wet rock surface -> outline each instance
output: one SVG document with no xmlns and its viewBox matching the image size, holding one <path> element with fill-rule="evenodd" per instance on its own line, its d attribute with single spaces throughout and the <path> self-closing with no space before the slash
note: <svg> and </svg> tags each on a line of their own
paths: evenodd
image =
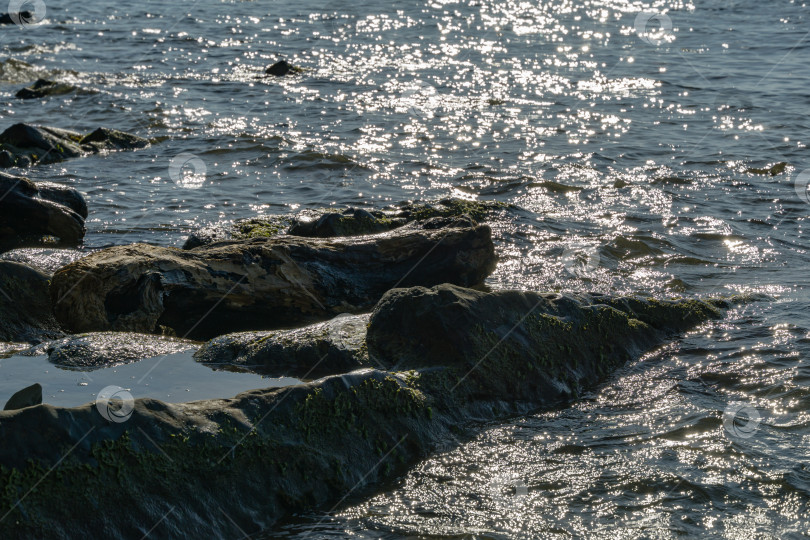
<svg viewBox="0 0 810 540">
<path fill-rule="evenodd" d="M 232 367 L 274 377 L 289 376 L 310 379 L 332 374 L 348 372 L 369 365 L 365 339 L 369 315 L 343 315 L 331 320 L 297 329 L 259 332 L 247 332 L 224 335 L 210 340 L 194 355 L 199 362 L 217 368 Z"/>
<path fill-rule="evenodd" d="M 21 263 L 36 269 L 50 276 L 58 269 L 79 259 L 88 254 L 77 249 L 64 248 L 36 248 L 21 248 L 0 254 L 1 260 L 4 260 Z"/>
<path fill-rule="evenodd" d="M 342 313 L 368 311 L 387 290 L 398 285 L 431 285 L 447 282 L 468 286 L 478 284 L 495 269 L 496 257 L 488 226 L 451 226 L 433 229 L 404 227 L 387 234 L 353 239 L 317 240 L 291 236 L 223 242 L 187 251 L 141 244 L 109 248 L 98 252 L 56 271 L 50 288 L 56 317 L 71 333 L 112 330 L 170 334 L 195 339 L 208 339 L 227 332 L 281 328 L 325 320 Z"/>
<path fill-rule="evenodd" d="M 129 150 L 143 148 L 149 145 L 149 141 L 138 136 L 112 129 L 100 128 L 86 135 L 77 132 L 51 127 L 30 125 L 19 123 L 13 125 L 0 134 L 0 167 L 26 167 L 36 163 L 52 163 L 88 154 L 117 150 Z"/>
<path fill-rule="evenodd" d="M 597 294 L 567 295 L 518 291 L 483 292 L 445 284 L 432 288 L 392 289 L 381 299 L 371 316 L 367 341 L 370 356 L 389 370 L 408 370 L 443 365 L 454 371 L 457 383 L 477 398 L 536 401 L 541 395 L 548 405 L 577 396 L 583 388 L 595 384 L 613 368 L 661 340 L 660 331 L 676 332 L 721 314 L 720 306 L 698 301 L 672 301 L 630 297 L 607 297 Z"/>
<path fill-rule="evenodd" d="M 286 234 L 305 237 L 324 238 L 376 234 L 392 230 L 410 223 L 423 221 L 435 218 L 451 218 L 467 216 L 478 222 L 482 222 L 497 212 L 506 209 L 507 205 L 490 201 L 469 201 L 452 198 L 432 203 L 405 203 L 382 210 L 369 210 L 357 208 L 348 208 L 341 211 L 329 209 L 306 210 L 296 215 L 278 215 L 241 220 L 227 226 L 212 225 L 193 232 L 186 241 L 183 248 L 190 249 L 223 240 L 278 236 Z"/>
<path fill-rule="evenodd" d="M 17 392 L 11 396 L 5 405 L 3 410 L 14 410 L 37 405 L 42 403 L 42 386 L 38 383 L 36 383 Z"/>
<path fill-rule="evenodd" d="M 232 398 L 171 405 L 152 399 L 135 399 L 130 416 L 114 423 L 105 419 L 94 404 L 67 409 L 44 405 L 0 413 L 0 480 L 6 488 L 0 496 L 0 512 L 11 514 L 0 525 L 0 534 L 23 538 L 70 536 L 127 538 L 147 525 L 160 522 L 162 538 L 186 538 L 192 523 L 195 533 L 208 538 L 226 538 L 265 531 L 290 514 L 333 504 L 358 489 L 397 477 L 408 466 L 453 438 L 468 436 L 480 423 L 553 405 L 572 395 L 566 389 L 592 387 L 614 367 L 663 341 L 666 335 L 718 315 L 721 302 L 657 302 L 642 298 L 570 297 L 522 292 L 484 293 L 446 286 L 391 291 L 373 312 L 368 332 L 371 351 L 385 365 L 419 367 L 408 372 L 365 369 L 286 388 L 249 391 Z M 423 336 L 428 322 L 413 321 L 410 310 L 429 307 L 438 312 L 429 322 L 436 324 L 459 319 L 472 327 L 449 336 L 445 327 Z M 394 322 L 401 321 L 401 338 L 387 347 L 380 341 L 391 337 Z M 511 333 L 499 324 L 514 321 L 524 326 Z M 456 353 L 442 342 L 449 340 L 462 348 Z M 24 508 L 17 501 L 27 492 Z M 539 327 L 525 322 L 537 317 Z M 479 326 L 485 338 L 474 337 Z M 56 499 L 72 504 L 51 504 Z"/>
<path fill-rule="evenodd" d="M 114 366 L 159 356 L 167 355 L 199 348 L 199 343 L 172 337 L 120 332 L 97 332 L 70 336 L 56 340 L 45 342 L 25 352 L 26 355 L 47 354 L 50 362 L 63 367 L 86 369 L 94 369 Z"/>
<path fill-rule="evenodd" d="M 50 96 L 63 95 L 77 91 L 79 88 L 71 84 L 44 79 L 39 79 L 30 86 L 20 89 L 14 96 L 21 99 L 37 99 Z"/>
<path fill-rule="evenodd" d="M 78 191 L 57 184 L 45 182 L 35 183 L 26 178 L 11 175 L 0 172 L 0 190 L 4 195 L 0 200 L 0 252 L 16 248 L 47 245 L 58 246 L 75 246 L 81 243 L 85 233 L 84 219 L 87 215 L 87 207 L 83 197 Z"/>
<path fill-rule="evenodd" d="M 59 337 L 63 335 L 53 315 L 49 293 L 49 275 L 19 263 L 8 261 L 0 261 L 0 342 L 35 342 Z"/>
</svg>

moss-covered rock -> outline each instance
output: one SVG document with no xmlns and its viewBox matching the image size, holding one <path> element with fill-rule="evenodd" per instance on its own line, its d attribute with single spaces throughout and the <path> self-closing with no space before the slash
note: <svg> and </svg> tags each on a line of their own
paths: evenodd
<svg viewBox="0 0 810 540">
<path fill-rule="evenodd" d="M 372 360 L 391 370 L 408 370 L 445 366 L 457 379 L 456 393 L 477 399 L 536 401 L 540 395 L 549 404 L 568 400 L 599 381 L 616 366 L 662 339 L 661 333 L 680 331 L 722 313 L 716 306 L 698 300 L 670 301 L 647 298 L 548 294 L 520 291 L 500 291 L 489 293 L 444 284 L 433 288 L 416 287 L 389 291 L 376 306 L 371 318 L 367 341 Z"/>
<path fill-rule="evenodd" d="M 276 215 L 240 220 L 228 225 L 215 224 L 193 232 L 183 245 L 183 249 L 191 249 L 223 240 L 278 236 L 285 234 L 315 238 L 325 238 L 379 234 L 413 223 L 422 223 L 432 220 L 434 227 L 444 219 L 445 224 L 466 216 L 476 222 L 484 221 L 496 212 L 509 208 L 506 204 L 490 201 L 470 201 L 459 199 L 445 199 L 435 203 L 405 203 L 378 210 L 369 210 L 357 208 L 349 208 L 339 211 L 329 208 L 303 211 L 296 215 Z"/>
<path fill-rule="evenodd" d="M 93 404 L 67 409 L 43 405 L 0 413 L 0 516 L 0 536 L 12 538 L 108 537 L 127 538 L 147 533 L 164 538 L 230 538 L 267 530 L 281 518 L 309 509 L 330 506 L 374 484 L 391 479 L 453 437 L 467 436 L 476 424 L 557 403 L 573 395 L 572 388 L 590 388 L 613 367 L 659 343 L 671 332 L 714 316 L 720 304 L 636 299 L 632 311 L 623 309 L 631 300 L 592 296 L 573 297 L 514 292 L 488 294 L 446 286 L 391 291 L 373 313 L 368 332 L 372 353 L 393 370 L 364 369 L 296 386 L 250 391 L 232 398 L 172 405 L 151 399 L 135 399 L 132 415 L 122 422 L 108 422 Z M 430 318 L 427 306 L 439 313 Z"/>
</svg>

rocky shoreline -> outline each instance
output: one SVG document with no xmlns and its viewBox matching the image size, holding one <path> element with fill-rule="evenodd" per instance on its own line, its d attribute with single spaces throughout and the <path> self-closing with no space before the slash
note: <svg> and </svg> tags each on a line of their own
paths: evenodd
<svg viewBox="0 0 810 540">
<path fill-rule="evenodd" d="M 136 244 L 100 249 L 48 273 L 18 262 L 0 261 L 0 337 L 7 352 L 48 355 L 49 362 L 66 369 L 93 370 L 190 349 L 203 365 L 307 380 L 296 386 L 253 390 L 228 398 L 172 404 L 149 398 L 113 403 L 107 395 L 81 407 L 63 408 L 42 403 L 42 388 L 37 383 L 16 393 L 0 414 L 1 536 L 10 538 L 141 537 L 157 522 L 164 538 L 229 538 L 268 529 L 296 512 L 339 505 L 346 497 L 393 478 L 436 449 L 473 433 L 482 423 L 568 403 L 603 381 L 614 369 L 682 331 L 721 315 L 731 302 L 485 290 L 483 283 L 496 267 L 497 256 L 487 217 L 504 208 L 497 204 L 449 199 L 427 204 L 408 204 L 377 211 L 353 208 L 247 220 L 193 234 L 182 249 Z M 0 173 L 9 195 L 0 203 L 0 249 L 81 245 L 88 211 L 80 192 Z M 7 162 L 22 166 L 100 151 L 141 147 L 149 141 L 111 130 L 99 130 L 87 136 L 18 124 L 0 135 Z"/>
</svg>

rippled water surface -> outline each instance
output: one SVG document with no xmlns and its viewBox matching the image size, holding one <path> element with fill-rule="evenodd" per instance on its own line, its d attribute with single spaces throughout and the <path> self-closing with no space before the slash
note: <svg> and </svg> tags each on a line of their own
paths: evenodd
<svg viewBox="0 0 810 540">
<path fill-rule="evenodd" d="M 45 22 L 25 29 L 0 27 L 0 128 L 21 121 L 89 131 L 102 124 L 156 139 L 150 149 L 96 156 L 30 169 L 28 176 L 75 185 L 89 200 L 87 248 L 142 241 L 179 246 L 190 230 L 209 223 L 330 205 L 371 207 L 451 196 L 511 203 L 492 223 L 500 262 L 489 286 L 665 295 L 760 294 L 759 299 L 616 372 L 603 386 L 573 407 L 490 427 L 473 441 L 454 441 L 398 481 L 372 493 L 358 489 L 343 505 L 324 514 L 299 516 L 268 537 L 460 538 L 669 537 L 705 535 L 732 538 L 799 537 L 808 534 L 810 403 L 806 220 L 808 209 L 808 8 L 800 1 L 709 0 L 692 2 L 566 1 L 332 1 L 48 2 Z M 72 82 L 87 91 L 24 103 L 12 95 L 40 75 Z M 262 69 L 282 57 L 305 69 L 303 75 L 264 78 Z M 173 181 L 168 172 L 172 162 L 187 165 Z"/>
</svg>

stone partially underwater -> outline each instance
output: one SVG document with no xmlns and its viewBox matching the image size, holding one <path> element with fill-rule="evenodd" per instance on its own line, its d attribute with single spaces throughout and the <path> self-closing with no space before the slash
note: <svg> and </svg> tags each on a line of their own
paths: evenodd
<svg viewBox="0 0 810 540">
<path fill-rule="evenodd" d="M 88 214 L 87 207 L 83 197 L 77 190 L 48 182 L 33 182 L 26 178 L 0 173 L 0 252 L 22 247 L 53 246 L 76 246 L 82 242 L 85 232 L 85 225 L 84 221 Z"/>
<path fill-rule="evenodd" d="M 384 293 L 394 286 L 431 285 L 448 282 L 469 287 L 480 283 L 494 270 L 496 259 L 489 226 L 472 224 L 469 218 L 446 223 L 420 222 L 384 234 L 348 239 L 321 240 L 290 236 L 222 242 L 189 250 L 183 250 L 139 244 L 100 250 L 57 271 L 51 281 L 51 296 L 57 320 L 72 333 L 110 330 L 168 334 L 197 339 L 209 339 L 227 332 L 284 328 L 325 320 L 342 313 L 369 311 Z"/>
<path fill-rule="evenodd" d="M 27 167 L 37 163 L 52 163 L 71 158 L 108 151 L 139 149 L 150 145 L 149 141 L 135 135 L 113 129 L 99 128 L 89 134 L 85 134 L 58 128 L 17 123 L 0 133 L 0 168 L 15 167 Z"/>
<path fill-rule="evenodd" d="M 227 334 L 210 340 L 195 354 L 195 358 L 200 362 L 215 368 L 233 368 L 273 377 L 287 376 L 308 379 L 346 372 L 370 365 L 366 343 L 366 332 L 369 316 L 343 314 L 331 320 L 296 329 Z"/>
<path fill-rule="evenodd" d="M 197 343 L 172 337 L 118 332 L 98 332 L 70 336 L 40 344 L 22 353 L 26 355 L 47 354 L 49 361 L 58 366 L 87 370 L 115 366 L 158 356 L 163 356 L 199 348 Z"/>
<path fill-rule="evenodd" d="M 436 202 L 426 203 L 402 203 L 381 210 L 354 208 L 349 208 L 339 211 L 334 208 L 308 209 L 296 215 L 275 215 L 239 220 L 229 225 L 211 225 L 193 232 L 186 241 L 183 248 L 189 249 L 225 240 L 240 240 L 263 237 L 274 237 L 285 234 L 314 238 L 327 238 L 376 234 L 396 229 L 410 223 L 439 218 L 450 220 L 466 217 L 476 221 L 483 221 L 496 212 L 510 206 L 493 201 L 472 201 L 455 198 L 446 198 Z"/>
<path fill-rule="evenodd" d="M 394 290 L 387 293 L 372 312 L 368 329 L 368 349 L 373 361 L 391 369 L 364 369 L 295 386 L 246 392 L 231 398 L 170 405 L 154 399 L 136 399 L 131 415 L 119 422 L 106 421 L 93 404 L 68 409 L 42 405 L 0 413 L 0 482 L 0 536 L 12 538 L 104 537 L 137 539 L 147 534 L 163 538 L 233 538 L 265 531 L 295 512 L 328 508 L 402 473 L 405 468 L 459 436 L 469 436 L 476 422 L 499 419 L 565 403 L 602 380 L 611 370 L 666 340 L 668 336 L 719 315 L 726 302 L 674 301 L 582 295 L 570 296 L 509 291 L 485 293 L 448 285 Z"/>
</svg>

